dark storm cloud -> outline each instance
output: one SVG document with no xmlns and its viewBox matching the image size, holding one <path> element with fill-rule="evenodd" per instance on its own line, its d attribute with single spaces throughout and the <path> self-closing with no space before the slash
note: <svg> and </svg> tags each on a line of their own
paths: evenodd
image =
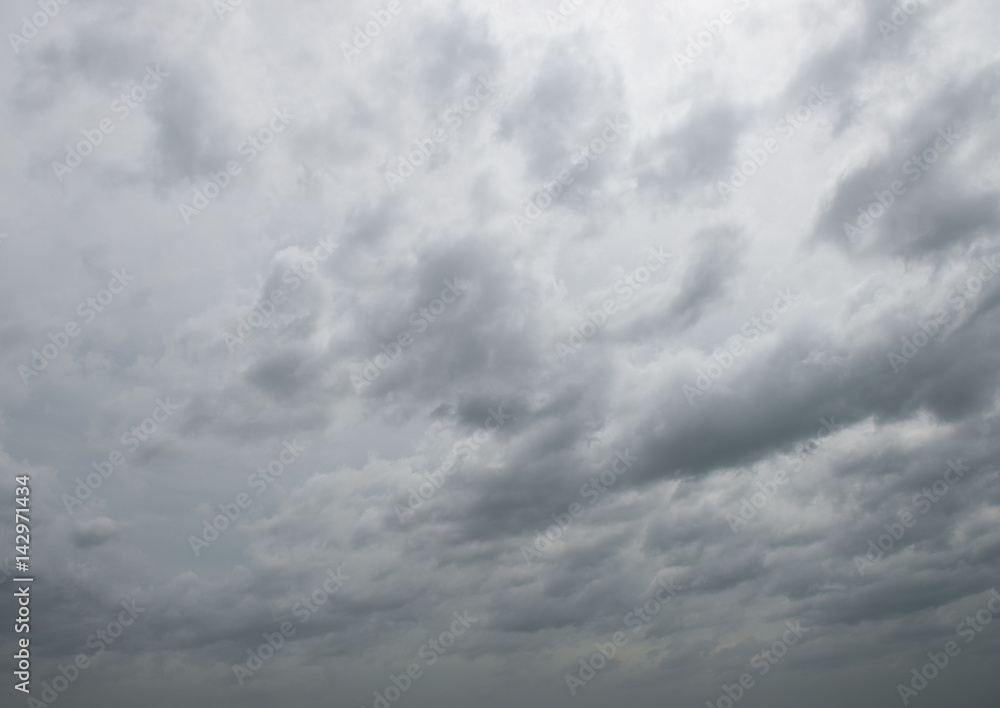
<svg viewBox="0 0 1000 708">
<path fill-rule="evenodd" d="M 744 121 L 733 106 L 723 104 L 709 105 L 697 103 L 681 126 L 637 146 L 633 160 L 640 187 L 655 189 L 658 194 L 670 200 L 677 200 L 683 193 L 715 178 L 730 164 Z"/>
</svg>

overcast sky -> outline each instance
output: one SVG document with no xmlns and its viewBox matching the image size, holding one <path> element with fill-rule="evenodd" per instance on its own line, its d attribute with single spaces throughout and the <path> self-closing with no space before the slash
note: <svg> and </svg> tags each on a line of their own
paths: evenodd
<svg viewBox="0 0 1000 708">
<path fill-rule="evenodd" d="M 775 708 L 996 707 L 1000 596 L 1000 357 L 1000 52 L 997 2 L 716 0 L 657 3 L 632 0 L 269 2 L 258 0 L 13 0 L 0 8 L 0 113 L 0 500 L 13 509 L 17 476 L 31 476 L 31 698 L 13 688 L 15 582 L 0 572 L 4 705 L 412 708 L 440 706 Z M 0 559 L 15 560 L 13 513 L 0 528 Z"/>
</svg>

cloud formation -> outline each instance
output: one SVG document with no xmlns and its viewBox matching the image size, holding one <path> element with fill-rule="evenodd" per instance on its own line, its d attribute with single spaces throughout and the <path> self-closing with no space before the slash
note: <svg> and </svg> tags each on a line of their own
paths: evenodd
<svg viewBox="0 0 1000 708">
<path fill-rule="evenodd" d="M 994 708 L 999 584 L 1000 267 L 998 6 L 981 0 L 846 3 L 785 1 L 492 3 L 417 1 L 282 4 L 225 0 L 20 0 L 0 10 L 9 50 L 0 66 L 4 124 L 0 233 L 0 497 L 15 506 L 17 477 L 31 477 L 32 706 L 206 705 L 485 706 L 710 705 L 714 707 L 941 705 Z M 1 527 L 0 615 L 14 623 L 14 525 Z M 13 657 L 17 636 L 4 633 L 0 648 Z M 11 706 L 29 698 L 5 686 Z"/>
</svg>

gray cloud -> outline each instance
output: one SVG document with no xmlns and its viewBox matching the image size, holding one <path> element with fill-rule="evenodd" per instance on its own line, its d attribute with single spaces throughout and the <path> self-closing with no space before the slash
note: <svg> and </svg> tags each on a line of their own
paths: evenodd
<svg viewBox="0 0 1000 708">
<path fill-rule="evenodd" d="M 890 706 L 935 653 L 954 640 L 961 652 L 907 704 L 994 706 L 990 661 L 1000 645 L 995 623 L 969 630 L 998 587 L 998 359 L 997 65 L 994 5 L 973 0 L 953 4 L 899 3 L 588 3 L 489 5 L 455 2 L 295 5 L 144 0 L 129 6 L 71 0 L 2 62 L 4 167 L 0 215 L 0 497 L 15 505 L 17 477 L 31 476 L 32 697 L 46 705 L 98 706 L 202 704 L 395 705 L 571 706 L 713 704 L 749 674 L 741 706 Z M 14 526 L 1 528 L 0 615 L 14 620 Z M 126 113 L 113 107 L 156 65 L 168 74 Z M 0 24 L 18 34 L 45 2 L 5 6 Z M 807 630 L 778 657 L 775 645 L 794 622 Z M 91 662 L 65 685 L 55 677 L 82 655 Z M 821 86 L 827 98 L 804 119 L 794 114 Z M 136 276 L 120 294 L 108 285 L 115 268 Z M 702 53 L 682 68 L 675 57 L 701 38 Z M 663 581 L 682 589 L 649 609 Z M 346 578 L 335 592 L 322 589 L 338 568 Z M 281 132 L 268 123 L 283 110 L 291 117 Z M 28 698 L 5 684 L 12 705 Z M 477 618 L 460 633 L 455 615 Z M 726 195 L 736 169 L 747 178 Z"/>
</svg>

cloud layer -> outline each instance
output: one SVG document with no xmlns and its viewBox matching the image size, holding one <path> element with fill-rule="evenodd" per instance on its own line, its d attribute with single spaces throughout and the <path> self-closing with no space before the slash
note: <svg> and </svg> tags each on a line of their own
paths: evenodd
<svg viewBox="0 0 1000 708">
<path fill-rule="evenodd" d="M 13 506 L 17 475 L 31 477 L 32 699 L 65 706 L 192 705 L 480 706 L 775 706 L 995 705 L 1000 629 L 983 621 L 1000 609 L 999 403 L 1000 131 L 999 9 L 993 2 L 588 2 L 293 4 L 209 0 L 24 2 L 0 10 L 10 49 L 1 65 L 4 162 L 0 237 L 0 489 Z M 3 572 L 0 613 L 14 619 L 13 580 Z M 0 556 L 14 557 L 13 525 L 6 524 Z"/>
</svg>

